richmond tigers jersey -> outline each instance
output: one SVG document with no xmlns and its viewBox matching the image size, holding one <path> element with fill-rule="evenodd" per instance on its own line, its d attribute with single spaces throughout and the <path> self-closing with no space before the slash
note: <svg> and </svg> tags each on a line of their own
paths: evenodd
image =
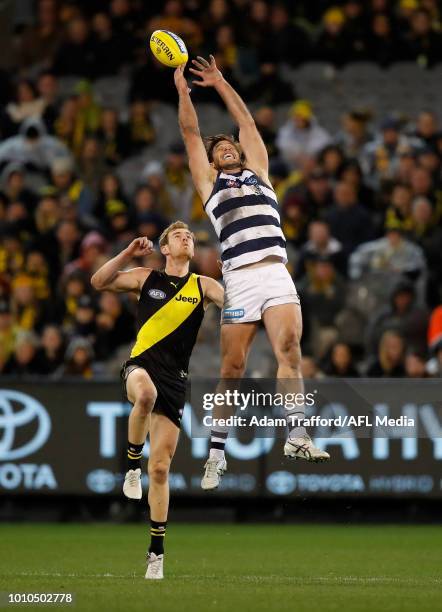
<svg viewBox="0 0 442 612">
<path fill-rule="evenodd" d="M 204 314 L 204 299 L 199 276 L 190 272 L 184 277 L 177 277 L 168 275 L 163 271 L 152 271 L 143 285 L 138 303 L 137 322 L 138 331 L 136 341 L 130 356 L 130 361 L 139 363 L 181 378 L 186 378 L 190 358 Z"/>
</svg>

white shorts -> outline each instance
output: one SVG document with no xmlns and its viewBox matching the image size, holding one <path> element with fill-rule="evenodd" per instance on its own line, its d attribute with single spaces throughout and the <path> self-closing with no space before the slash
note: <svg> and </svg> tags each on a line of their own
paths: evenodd
<svg viewBox="0 0 442 612">
<path fill-rule="evenodd" d="M 224 304 L 221 316 L 221 324 L 227 324 L 251 322 L 260 320 L 264 311 L 269 307 L 289 303 L 301 304 L 293 281 L 284 264 L 280 263 L 271 263 L 260 267 L 235 269 L 224 273 L 225 293 Z"/>
</svg>

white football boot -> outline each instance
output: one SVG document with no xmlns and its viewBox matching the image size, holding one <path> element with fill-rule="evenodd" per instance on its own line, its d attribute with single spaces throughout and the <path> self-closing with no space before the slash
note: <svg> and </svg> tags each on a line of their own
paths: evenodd
<svg viewBox="0 0 442 612">
<path fill-rule="evenodd" d="M 145 579 L 163 579 L 164 577 L 163 570 L 164 554 L 157 555 L 153 552 L 147 553 L 147 568 L 145 576 Z"/>
<path fill-rule="evenodd" d="M 205 472 L 201 482 L 202 489 L 207 490 L 214 490 L 219 486 L 221 477 L 227 469 L 227 463 L 225 459 L 209 458 L 206 462 L 204 468 L 205 468 Z"/>
<path fill-rule="evenodd" d="M 306 434 L 299 438 L 288 438 L 284 446 L 284 456 L 294 459 L 303 459 L 310 462 L 325 462 L 330 460 L 330 456 L 327 452 L 315 447 L 309 435 Z"/>
<path fill-rule="evenodd" d="M 140 500 L 142 497 L 141 474 L 141 470 L 142 469 L 138 468 L 134 470 L 131 469 L 127 471 L 124 482 L 123 487 L 123 492 L 126 497 L 130 499 Z"/>
</svg>

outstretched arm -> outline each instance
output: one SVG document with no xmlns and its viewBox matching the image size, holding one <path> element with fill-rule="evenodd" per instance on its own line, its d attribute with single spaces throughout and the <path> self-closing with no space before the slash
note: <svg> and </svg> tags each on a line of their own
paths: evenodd
<svg viewBox="0 0 442 612">
<path fill-rule="evenodd" d="M 196 189 L 204 202 L 208 199 L 213 188 L 214 171 L 210 166 L 204 144 L 200 134 L 196 112 L 190 97 L 190 91 L 184 76 L 184 64 L 175 70 L 174 78 L 179 97 L 178 119 L 181 132 L 186 148 L 189 160 L 189 166 Z"/>
<path fill-rule="evenodd" d="M 222 285 L 217 281 L 211 277 L 201 276 L 201 283 L 206 303 L 214 302 L 219 308 L 223 308 L 224 296 L 224 289 Z"/>
<path fill-rule="evenodd" d="M 211 86 L 215 88 L 223 100 L 230 114 L 240 129 L 239 134 L 240 143 L 244 151 L 249 164 L 259 172 L 267 177 L 268 171 L 268 156 L 266 148 L 257 128 L 254 120 L 246 105 L 240 96 L 228 82 L 223 78 L 222 74 L 218 69 L 214 57 L 210 54 L 210 63 L 199 55 L 197 60 L 192 60 L 193 64 L 198 68 L 190 68 L 190 71 L 202 79 L 199 81 L 192 81 L 197 85 L 205 87 Z"/>
<path fill-rule="evenodd" d="M 120 253 L 100 267 L 91 278 L 91 283 L 94 288 L 99 291 L 107 290 L 117 292 L 125 292 L 132 291 L 139 293 L 144 282 L 150 273 L 151 269 L 140 267 L 125 271 L 121 271 L 133 257 L 141 257 L 149 254 L 153 251 L 152 242 L 143 236 L 132 241 L 130 245 Z"/>
</svg>

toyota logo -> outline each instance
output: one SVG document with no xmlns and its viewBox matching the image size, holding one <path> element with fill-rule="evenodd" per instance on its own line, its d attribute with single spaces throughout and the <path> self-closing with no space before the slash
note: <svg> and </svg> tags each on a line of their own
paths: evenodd
<svg viewBox="0 0 442 612">
<path fill-rule="evenodd" d="M 268 476 L 266 481 L 267 489 L 271 492 L 277 495 L 287 495 L 291 493 L 295 490 L 296 486 L 296 477 L 292 473 L 285 471 L 275 471 Z"/>
<path fill-rule="evenodd" d="M 0 390 L 0 461 L 9 461 L 19 459 L 25 457 L 34 453 L 38 450 L 46 443 L 51 431 L 51 423 L 50 418 L 47 412 L 40 402 L 30 396 L 20 392 L 11 390 Z M 33 422 L 37 422 L 37 430 L 33 437 L 18 448 L 14 448 L 14 444 L 16 435 L 16 430 Z M 21 410 L 14 410 L 14 405 L 19 405 Z"/>
</svg>

